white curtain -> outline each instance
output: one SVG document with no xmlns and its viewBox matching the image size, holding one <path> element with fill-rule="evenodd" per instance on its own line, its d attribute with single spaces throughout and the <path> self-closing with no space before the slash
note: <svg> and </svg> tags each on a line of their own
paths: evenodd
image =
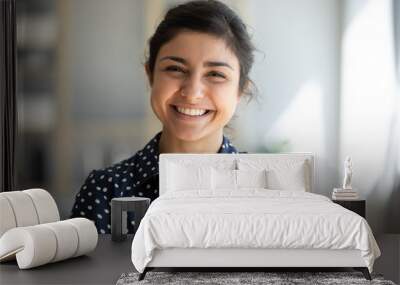
<svg viewBox="0 0 400 285">
<path fill-rule="evenodd" d="M 386 158 L 387 163 L 386 168 L 392 179 L 392 190 L 390 196 L 386 216 L 385 231 L 392 233 L 400 233 L 400 221 L 399 223 L 400 215 L 400 1 L 393 0 L 393 23 L 394 31 L 393 29 L 395 51 L 396 73 L 396 90 L 395 111 L 390 123 L 390 136 Z"/>
<path fill-rule="evenodd" d="M 347 155 L 352 155 L 354 163 L 354 185 L 367 200 L 367 219 L 375 232 L 399 232 L 399 223 L 394 222 L 400 218 L 399 211 L 400 206 L 399 187 L 399 152 L 400 136 L 399 81 L 398 66 L 396 71 L 396 56 L 398 59 L 398 36 L 395 36 L 395 20 L 398 16 L 398 1 L 392 0 L 351 0 L 343 2 L 343 31 L 341 53 L 341 93 L 340 116 L 340 162 Z"/>
</svg>

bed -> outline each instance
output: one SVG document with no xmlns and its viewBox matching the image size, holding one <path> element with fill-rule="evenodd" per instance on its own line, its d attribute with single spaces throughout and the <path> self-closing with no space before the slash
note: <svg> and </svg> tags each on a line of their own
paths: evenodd
<svg viewBox="0 0 400 285">
<path fill-rule="evenodd" d="M 370 274 L 375 259 L 380 256 L 380 251 L 367 221 L 360 216 L 332 202 L 329 198 L 315 193 L 314 184 L 314 155 L 309 153 L 269 154 L 161 154 L 159 159 L 160 197 L 153 201 L 141 222 L 133 239 L 131 256 L 133 264 L 140 274 L 139 280 L 143 279 L 147 271 L 157 268 L 232 268 L 242 272 L 249 268 L 294 267 L 350 267 L 362 271 L 366 279 L 371 279 Z"/>
</svg>

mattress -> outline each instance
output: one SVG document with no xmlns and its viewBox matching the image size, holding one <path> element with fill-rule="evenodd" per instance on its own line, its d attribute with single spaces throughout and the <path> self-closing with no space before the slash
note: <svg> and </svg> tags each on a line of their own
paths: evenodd
<svg viewBox="0 0 400 285">
<path fill-rule="evenodd" d="M 156 249 L 181 248 L 198 248 L 205 249 L 209 248 L 298 249 L 334 249 L 359 250 L 364 261 L 371 273 L 374 261 L 381 254 L 366 219 L 334 203 L 326 197 L 318 194 L 296 191 L 250 188 L 237 191 L 221 191 L 219 195 L 209 195 L 196 189 L 176 192 L 168 192 L 153 201 L 139 226 L 132 243 L 131 261 L 140 273 L 152 259 Z"/>
</svg>

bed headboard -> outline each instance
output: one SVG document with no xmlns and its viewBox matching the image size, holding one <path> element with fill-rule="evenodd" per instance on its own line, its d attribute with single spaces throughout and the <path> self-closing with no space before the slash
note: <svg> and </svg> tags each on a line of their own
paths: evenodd
<svg viewBox="0 0 400 285">
<path fill-rule="evenodd" d="M 262 153 L 241 153 L 233 154 L 219 153 L 211 154 L 177 153 L 162 153 L 159 157 L 159 195 L 166 193 L 167 170 L 167 166 L 168 162 L 182 163 L 190 165 L 236 165 L 236 161 L 241 159 L 249 161 L 250 160 L 265 160 L 269 162 L 282 160 L 304 161 L 308 167 L 309 171 L 306 175 L 309 183 L 310 189 L 307 190 L 314 193 L 314 155 L 311 153 L 276 153 L 272 154 Z"/>
</svg>

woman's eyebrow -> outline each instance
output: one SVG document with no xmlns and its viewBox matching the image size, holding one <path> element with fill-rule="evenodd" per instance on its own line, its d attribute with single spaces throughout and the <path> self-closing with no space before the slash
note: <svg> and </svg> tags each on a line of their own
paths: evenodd
<svg viewBox="0 0 400 285">
<path fill-rule="evenodd" d="M 212 67 L 217 66 L 222 66 L 227 67 L 233 70 L 233 69 L 228 63 L 219 61 L 208 61 L 204 63 L 204 66 L 210 66 Z M 174 56 L 165 56 L 160 59 L 160 61 L 167 60 L 171 60 L 187 65 L 187 61 L 183 58 Z"/>
</svg>

